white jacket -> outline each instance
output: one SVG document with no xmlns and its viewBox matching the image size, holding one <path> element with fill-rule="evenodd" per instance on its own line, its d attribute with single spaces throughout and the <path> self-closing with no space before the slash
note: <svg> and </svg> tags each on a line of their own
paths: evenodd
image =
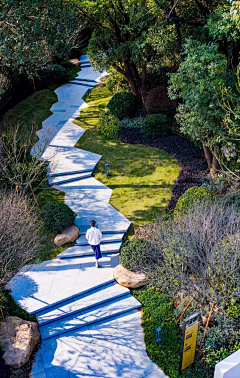
<svg viewBox="0 0 240 378">
<path fill-rule="evenodd" d="M 92 245 L 96 245 L 100 244 L 100 243 L 102 239 L 102 235 L 101 231 L 97 228 L 95 227 L 91 227 L 91 228 L 87 230 L 86 235 L 86 239 L 87 239 L 89 244 Z"/>
</svg>

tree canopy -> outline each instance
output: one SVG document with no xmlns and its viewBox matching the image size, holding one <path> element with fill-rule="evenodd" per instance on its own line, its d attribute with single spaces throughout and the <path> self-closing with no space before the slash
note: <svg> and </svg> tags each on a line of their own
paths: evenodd
<svg viewBox="0 0 240 378">
<path fill-rule="evenodd" d="M 12 78 L 19 75 L 26 75 L 30 78 L 36 77 L 39 69 L 54 59 L 67 57 L 70 48 L 74 45 L 76 32 L 81 26 L 78 22 L 76 16 L 77 5 L 74 1 L 68 0 L 33 0 L 18 1 L 12 0 L 2 0 L 0 6 L 0 38 L 1 42 L 0 49 L 0 70 Z"/>
</svg>

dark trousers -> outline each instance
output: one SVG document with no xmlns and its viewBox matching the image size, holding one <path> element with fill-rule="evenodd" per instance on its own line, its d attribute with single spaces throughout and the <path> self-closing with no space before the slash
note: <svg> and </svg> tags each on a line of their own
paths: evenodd
<svg viewBox="0 0 240 378">
<path fill-rule="evenodd" d="M 100 244 L 97 245 L 91 245 L 92 250 L 94 251 L 95 257 L 97 260 L 103 257 L 102 256 L 100 249 Z"/>
</svg>

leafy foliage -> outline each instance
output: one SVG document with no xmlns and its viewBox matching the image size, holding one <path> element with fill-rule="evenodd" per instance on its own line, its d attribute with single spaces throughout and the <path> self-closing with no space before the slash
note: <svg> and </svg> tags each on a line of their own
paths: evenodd
<svg viewBox="0 0 240 378">
<path fill-rule="evenodd" d="M 119 92 L 122 91 L 129 91 L 130 89 L 128 83 L 126 79 L 121 73 L 117 72 L 114 68 L 110 67 L 108 70 L 109 76 L 107 77 L 106 86 L 110 91 L 110 92 L 114 94 Z"/>
<path fill-rule="evenodd" d="M 21 74 L 27 75 L 28 77 L 33 78 L 37 75 L 38 70 L 54 59 L 64 60 L 68 55 L 70 50 L 75 42 L 75 32 L 78 28 L 76 14 L 76 2 L 64 0 L 60 2 L 57 0 L 27 0 L 22 2 L 13 0 L 2 0 L 0 7 L 1 12 L 0 35 L 1 42 L 0 55 L 1 66 L 6 68 L 10 72 L 12 77 Z"/>
<path fill-rule="evenodd" d="M 204 140 L 210 146 L 219 144 L 224 137 L 224 129 L 222 123 L 225 113 L 221 103 L 221 88 L 224 84 L 228 85 L 235 80 L 233 75 L 226 71 L 226 58 L 218 52 L 219 45 L 211 43 L 207 44 L 189 38 L 184 46 L 185 60 L 181 63 L 177 73 L 171 75 L 171 85 L 169 89 L 169 94 L 172 99 L 182 98 L 185 102 L 178 106 L 177 115 L 177 119 L 181 126 L 184 133 L 190 136 L 191 139 L 196 142 Z"/>
<path fill-rule="evenodd" d="M 122 120 L 120 122 L 121 127 L 126 128 L 133 128 L 137 127 L 140 128 L 143 122 L 145 117 L 141 116 L 137 117 L 131 118 L 125 118 Z"/>
<path fill-rule="evenodd" d="M 138 106 L 137 101 L 133 94 L 130 92 L 126 92 L 122 92 L 116 93 L 109 102 L 107 108 L 108 106 L 109 111 L 116 117 L 121 120 L 127 117 L 130 117 L 134 115 L 134 114 L 137 110 Z"/>
<path fill-rule="evenodd" d="M 113 140 L 117 140 L 119 136 L 120 130 L 121 132 L 121 127 L 117 118 L 108 111 L 106 112 L 102 112 L 100 117 L 99 120 L 98 129 L 102 134 L 108 138 Z"/>
<path fill-rule="evenodd" d="M 65 204 L 64 203 L 55 201 L 55 202 L 48 203 L 44 205 L 41 209 L 40 214 L 40 216 L 44 223 L 45 228 L 50 231 L 55 233 L 59 233 L 63 230 L 73 225 L 75 217 L 75 215 L 73 211 Z"/>
<path fill-rule="evenodd" d="M 53 64 L 49 66 L 43 71 L 43 74 L 46 78 L 50 80 L 54 83 L 59 84 L 66 82 L 68 78 L 67 71 L 63 66 L 57 64 Z"/>
<path fill-rule="evenodd" d="M 185 192 L 178 200 L 177 204 L 175 208 L 174 213 L 178 215 L 182 215 L 187 213 L 192 210 L 196 203 L 211 202 L 213 202 L 215 198 L 215 195 L 208 189 L 204 187 L 192 187 L 185 191 Z"/>
<path fill-rule="evenodd" d="M 143 239 L 138 239 L 136 238 L 123 244 L 120 255 L 120 263 L 127 269 L 133 271 L 138 271 L 140 267 L 144 266 L 149 258 L 148 251 L 151 247 L 151 243 Z"/>
<path fill-rule="evenodd" d="M 158 138 L 168 133 L 170 127 L 169 120 L 167 116 L 163 114 L 154 114 L 146 117 L 141 126 L 141 129 L 143 133 L 150 136 L 154 138 Z"/>
</svg>

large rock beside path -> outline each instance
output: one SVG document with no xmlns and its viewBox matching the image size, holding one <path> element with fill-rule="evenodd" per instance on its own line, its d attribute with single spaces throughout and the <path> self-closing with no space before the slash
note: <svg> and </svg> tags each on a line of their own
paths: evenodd
<svg viewBox="0 0 240 378">
<path fill-rule="evenodd" d="M 141 274 L 132 272 L 126 269 L 121 265 L 117 265 L 114 269 L 113 274 L 116 281 L 122 286 L 132 289 L 138 288 L 145 285 L 149 282 L 145 274 Z"/>
<path fill-rule="evenodd" d="M 6 364 L 13 368 L 19 368 L 27 363 L 34 348 L 38 342 L 40 338 L 40 334 L 38 324 L 34 322 L 28 321 L 23 320 L 15 316 L 8 316 L 5 322 L 0 323 L 0 339 L 3 345 L 4 352 L 3 357 L 5 364 Z"/>
<path fill-rule="evenodd" d="M 70 59 L 67 61 L 77 66 L 80 66 L 80 63 L 79 59 L 75 58 L 71 59 Z"/>
<path fill-rule="evenodd" d="M 54 242 L 57 246 L 61 246 L 67 243 L 70 243 L 75 241 L 79 236 L 79 228 L 76 226 L 74 225 L 64 230 L 54 238 Z"/>
</svg>

